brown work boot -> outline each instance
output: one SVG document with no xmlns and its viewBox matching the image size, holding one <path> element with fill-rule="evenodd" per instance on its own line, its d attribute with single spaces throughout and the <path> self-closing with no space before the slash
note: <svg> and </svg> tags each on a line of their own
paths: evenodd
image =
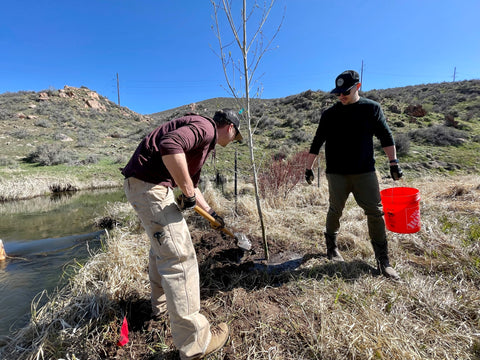
<svg viewBox="0 0 480 360">
<path fill-rule="evenodd" d="M 211 329 L 211 339 L 209 344 L 204 354 L 199 357 L 194 358 L 193 360 L 203 359 L 209 355 L 214 353 L 219 350 L 224 346 L 227 341 L 229 337 L 229 329 L 227 323 L 221 323 L 216 327 Z"/>
</svg>

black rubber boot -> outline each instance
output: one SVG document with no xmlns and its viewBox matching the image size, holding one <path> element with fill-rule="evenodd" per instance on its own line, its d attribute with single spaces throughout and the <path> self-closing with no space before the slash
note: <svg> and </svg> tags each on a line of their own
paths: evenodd
<svg viewBox="0 0 480 360">
<path fill-rule="evenodd" d="M 337 245 L 336 236 L 328 235 L 330 234 L 325 233 L 326 244 L 327 250 L 327 258 L 330 260 L 336 261 L 343 262 L 344 260 L 337 247 Z"/>
<path fill-rule="evenodd" d="M 379 272 L 386 277 L 396 281 L 400 280 L 399 276 L 395 269 L 389 264 L 388 249 L 387 243 L 385 240 L 384 244 L 379 244 L 371 242 L 374 250 L 378 268 Z"/>
</svg>

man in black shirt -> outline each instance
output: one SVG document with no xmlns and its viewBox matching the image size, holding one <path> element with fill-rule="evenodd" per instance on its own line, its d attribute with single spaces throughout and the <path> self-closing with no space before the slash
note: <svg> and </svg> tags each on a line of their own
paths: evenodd
<svg viewBox="0 0 480 360">
<path fill-rule="evenodd" d="M 398 165 L 394 140 L 379 103 L 359 96 L 360 81 L 358 73 L 352 70 L 348 70 L 336 77 L 335 88 L 330 92 L 338 96 L 339 101 L 323 113 L 309 152 L 306 165 L 306 180 L 310 185 L 314 178 L 312 166 L 322 146 L 325 142 L 326 173 L 329 189 L 329 207 L 327 215 L 325 236 L 327 249 L 327 257 L 332 260 L 344 261 L 337 247 L 337 236 L 340 226 L 339 221 L 349 194 L 353 193 L 356 202 L 366 212 L 369 234 L 379 269 L 382 274 L 395 280 L 400 278 L 389 262 L 386 233 L 378 181 L 375 172 L 375 164 L 373 142 L 373 136 L 377 137 L 390 162 L 391 177 L 395 180 L 401 179 L 402 172 Z"/>
</svg>

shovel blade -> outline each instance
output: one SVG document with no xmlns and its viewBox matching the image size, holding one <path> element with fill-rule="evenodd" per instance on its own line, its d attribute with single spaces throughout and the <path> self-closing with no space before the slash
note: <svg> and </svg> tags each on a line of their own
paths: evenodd
<svg viewBox="0 0 480 360">
<path fill-rule="evenodd" d="M 250 251 L 252 249 L 252 245 L 250 241 L 245 234 L 241 233 L 235 233 L 235 238 L 237 241 L 237 246 L 241 249 L 246 251 Z"/>
</svg>

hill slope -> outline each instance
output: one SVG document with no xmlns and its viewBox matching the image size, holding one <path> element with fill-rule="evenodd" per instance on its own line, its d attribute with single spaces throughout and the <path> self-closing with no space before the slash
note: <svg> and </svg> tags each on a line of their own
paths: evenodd
<svg viewBox="0 0 480 360">
<path fill-rule="evenodd" d="M 18 180 L 21 176 L 35 175 L 56 176 L 60 174 L 75 178 L 79 172 L 84 183 L 73 187 L 89 187 L 92 182 L 99 179 L 98 172 L 104 175 L 97 187 L 112 180 L 118 185 L 122 179 L 117 168 L 124 165 L 142 137 L 159 124 L 192 110 L 212 116 L 215 110 L 226 107 L 241 108 L 242 104 L 231 98 L 215 98 L 146 116 L 117 105 L 90 89 L 65 86 L 65 89 L 0 94 L 0 175 L 4 181 Z M 395 136 L 404 169 L 412 172 L 473 173 L 478 171 L 478 154 L 480 150 L 480 80 L 422 85 L 366 92 L 364 95 L 381 103 Z M 323 110 L 334 103 L 335 99 L 329 93 L 309 90 L 299 94 L 277 99 L 251 99 L 251 110 L 256 158 L 260 164 L 270 161 L 272 157 L 283 158 L 308 148 Z M 240 171 L 248 174 L 249 164 L 245 143 L 238 146 L 218 149 L 216 164 L 206 166 L 204 174 L 212 174 L 219 171 L 228 175 L 233 172 L 233 151 L 238 150 Z M 385 167 L 381 152 L 379 148 L 379 168 Z"/>
<path fill-rule="evenodd" d="M 77 88 L 67 86 L 63 89 L 34 92 L 5 93 L 0 95 L 0 128 L 2 135 L 0 142 L 2 164 L 14 165 L 15 161 L 20 161 L 31 152 L 35 146 L 51 144 L 60 144 L 59 148 L 71 150 L 72 158 L 80 160 L 88 155 L 108 156 L 112 155 L 111 147 L 122 148 L 128 138 L 140 133 L 142 129 L 146 128 L 151 119 L 145 116 L 140 115 L 124 107 L 120 107 L 97 93 L 86 88 Z"/>
<path fill-rule="evenodd" d="M 339 246 L 347 262 L 335 264 L 326 258 L 323 239 L 324 221 L 328 206 L 328 189 L 325 180 L 318 186 L 298 185 L 286 197 L 266 197 L 263 205 L 272 259 L 266 267 L 260 244 L 261 235 L 253 197 L 246 191 L 240 191 L 237 216 L 231 210 L 238 205 L 211 186 L 205 192 L 206 200 L 237 230 L 249 235 L 257 251 L 240 264 L 234 263 L 234 241 L 223 238 L 195 213 L 186 213 L 192 232 L 200 269 L 202 310 L 214 322 L 227 321 L 231 329 L 231 341 L 218 353 L 217 358 L 258 360 L 263 359 L 478 359 L 480 355 L 479 323 L 480 243 L 480 179 L 478 175 L 436 177 L 446 169 L 440 162 L 450 157 L 460 165 L 450 173 L 478 171 L 478 82 L 465 82 L 442 94 L 443 83 L 424 87 L 435 88 L 436 101 L 419 87 L 385 90 L 366 94 L 382 102 L 397 137 L 404 133 L 403 145 L 411 140 L 410 149 L 403 149 L 402 164 L 412 167 L 403 182 L 422 191 L 422 230 L 414 234 L 389 233 L 389 250 L 392 262 L 403 279 L 397 283 L 377 275 L 364 214 L 351 198 L 343 213 Z M 0 357 L 7 359 L 63 358 L 114 359 L 179 359 L 172 341 L 168 318 L 151 319 L 147 263 L 149 242 L 129 204 L 109 204 L 105 211 L 117 226 L 106 239 L 105 249 L 80 268 L 68 286 L 53 295 L 44 307 L 33 303 L 32 321 L 0 349 Z M 265 157 L 282 152 L 289 154 L 309 145 L 299 134 L 311 135 L 321 111 L 333 101 L 329 94 L 308 91 L 291 97 L 256 102 L 252 114 L 260 121 L 255 139 Z M 141 136 L 136 129 L 144 131 L 187 110 L 182 108 L 132 121 L 128 116 L 117 127 L 120 137 L 100 134 L 102 111 L 95 111 L 96 120 L 89 123 L 98 133 L 87 147 L 76 147 L 76 132 L 58 122 L 54 128 L 72 138 L 70 151 L 87 149 L 101 155 L 100 167 L 80 162 L 69 167 L 99 176 L 115 177 L 105 173 L 111 158 L 132 150 Z M 47 169 L 63 173 L 69 169 L 61 165 L 41 166 L 14 160 L 18 168 L 10 171 L 16 175 Z M 124 347 L 116 346 L 122 319 L 127 316 L 131 341 Z M 438 166 L 429 170 L 436 176 L 414 177 L 414 166 L 431 166 L 436 161 Z M 225 106 L 221 99 L 213 99 L 201 104 L 207 110 Z M 442 108 L 447 99 L 456 98 L 459 93 L 466 98 Z M 392 179 L 380 179 L 381 188 L 392 186 Z M 226 170 L 231 153 L 221 152 Z M 1 119 L 6 123 L 25 118 Z M 4 140 L 21 139 L 6 134 Z M 2 174 L 7 174 L 8 166 L 1 166 Z M 80 104 L 75 115 L 85 111 Z M 110 103 L 113 112 L 121 110 Z M 402 98 L 407 95 L 414 97 L 408 101 Z M 228 183 L 228 193 L 234 184 Z"/>
<path fill-rule="evenodd" d="M 480 150 L 480 80 L 458 82 L 422 85 L 380 90 L 373 90 L 360 94 L 381 103 L 388 121 L 394 133 L 400 156 L 405 168 L 415 172 L 439 171 L 444 173 L 457 172 L 478 172 L 478 154 Z M 286 157 L 298 151 L 307 149 L 315 131 L 322 112 L 337 100 L 326 92 L 309 90 L 302 93 L 283 98 L 263 100 L 255 99 L 251 102 L 252 124 L 255 131 L 254 139 L 257 149 L 258 158 L 269 161 L 271 155 L 278 157 Z M 243 108 L 242 103 L 226 98 L 217 98 L 150 115 L 158 122 L 179 116 L 194 105 L 196 112 L 212 115 L 216 109 L 223 107 Z"/>
</svg>

